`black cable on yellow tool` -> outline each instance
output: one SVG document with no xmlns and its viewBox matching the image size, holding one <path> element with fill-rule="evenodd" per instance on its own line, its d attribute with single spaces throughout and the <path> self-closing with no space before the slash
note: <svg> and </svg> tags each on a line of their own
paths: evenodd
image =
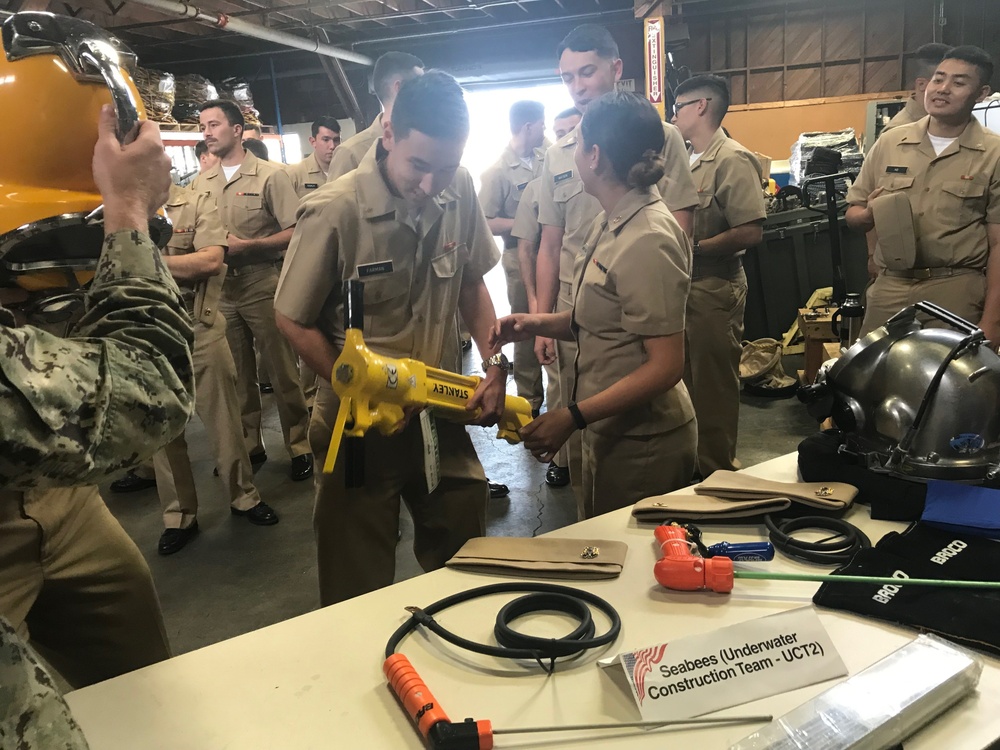
<svg viewBox="0 0 1000 750">
<path fill-rule="evenodd" d="M 801 561 L 816 564 L 833 566 L 848 563 L 860 549 L 871 547 L 870 539 L 857 527 L 843 520 L 821 516 L 808 516 L 776 520 L 770 515 L 765 515 L 764 520 L 769 533 L 769 539 L 777 550 L 788 556 Z M 830 532 L 831 536 L 815 542 L 794 538 L 791 534 L 806 529 L 813 529 Z"/>
<path fill-rule="evenodd" d="M 652 728 L 688 724 L 767 723 L 772 716 L 738 716 L 671 721 L 610 723 L 563 726 L 494 729 L 490 721 L 469 719 L 454 724 L 438 703 L 405 655 L 395 652 L 401 641 L 419 626 L 425 627 L 454 645 L 474 652 L 503 658 L 535 660 L 548 674 L 555 670 L 555 660 L 613 643 L 620 631 L 621 622 L 616 610 L 607 601 L 588 592 L 560 585 L 543 583 L 514 582 L 488 585 L 460 592 L 423 608 L 407 607 L 412 616 L 393 633 L 386 646 L 383 671 L 390 685 L 431 750 L 492 750 L 494 734 L 518 734 L 632 728 Z M 490 595 L 526 591 L 526 595 L 513 600 L 499 610 L 494 631 L 499 646 L 477 643 L 453 634 L 434 620 L 433 615 L 454 605 Z M 556 611 L 578 618 L 579 625 L 573 632 L 559 639 L 536 638 L 516 632 L 509 626 L 513 621 L 529 613 Z M 604 634 L 596 636 L 590 606 L 603 612 L 612 622 Z"/>
</svg>

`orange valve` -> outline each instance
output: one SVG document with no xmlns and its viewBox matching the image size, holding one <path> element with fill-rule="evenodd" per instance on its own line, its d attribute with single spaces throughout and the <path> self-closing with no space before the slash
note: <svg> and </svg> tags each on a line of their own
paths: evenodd
<svg viewBox="0 0 1000 750">
<path fill-rule="evenodd" d="M 662 558 L 654 566 L 654 575 L 658 583 L 666 588 L 674 590 L 693 591 L 707 589 L 719 593 L 728 593 L 732 591 L 734 583 L 733 559 L 725 557 L 704 558 L 693 554 L 686 530 L 679 526 L 661 525 L 654 530 L 654 535 L 661 548 Z"/>
</svg>

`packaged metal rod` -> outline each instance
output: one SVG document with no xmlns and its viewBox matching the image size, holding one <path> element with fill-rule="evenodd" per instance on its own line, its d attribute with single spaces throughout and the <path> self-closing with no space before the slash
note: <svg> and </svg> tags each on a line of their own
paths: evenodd
<svg viewBox="0 0 1000 750">
<path fill-rule="evenodd" d="M 917 639 L 734 744 L 729 750 L 879 750 L 899 743 L 973 691 L 978 683 L 982 669 L 982 663 L 969 652 L 945 640 L 932 635 L 921 635 Z"/>
</svg>

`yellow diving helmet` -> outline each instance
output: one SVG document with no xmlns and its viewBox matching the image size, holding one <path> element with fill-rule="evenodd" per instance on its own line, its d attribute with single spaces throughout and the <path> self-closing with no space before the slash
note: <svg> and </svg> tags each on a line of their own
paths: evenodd
<svg viewBox="0 0 1000 750">
<path fill-rule="evenodd" d="M 19 287 L 30 292 L 78 289 L 92 278 L 103 240 L 103 202 L 93 180 L 91 162 L 97 138 L 97 123 L 101 105 L 114 103 L 119 141 L 132 138 L 138 121 L 147 115 L 128 69 L 135 65 L 135 56 L 109 33 L 86 21 L 42 12 L 22 12 L 9 15 L 0 27 L 3 51 L 0 60 L 0 140 L 7 145 L 0 166 L 0 287 Z M 162 247 L 169 241 L 170 225 L 164 217 L 155 217 L 150 226 L 150 237 Z"/>
</svg>

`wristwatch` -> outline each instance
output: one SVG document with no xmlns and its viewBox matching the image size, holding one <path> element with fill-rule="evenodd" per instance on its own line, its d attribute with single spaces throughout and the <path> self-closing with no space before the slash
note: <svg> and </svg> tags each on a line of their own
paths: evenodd
<svg viewBox="0 0 1000 750">
<path fill-rule="evenodd" d="M 502 352 L 493 355 L 482 362 L 482 369 L 484 373 L 491 367 L 496 366 L 500 367 L 505 373 L 509 373 L 514 368 L 506 356 Z"/>
</svg>

